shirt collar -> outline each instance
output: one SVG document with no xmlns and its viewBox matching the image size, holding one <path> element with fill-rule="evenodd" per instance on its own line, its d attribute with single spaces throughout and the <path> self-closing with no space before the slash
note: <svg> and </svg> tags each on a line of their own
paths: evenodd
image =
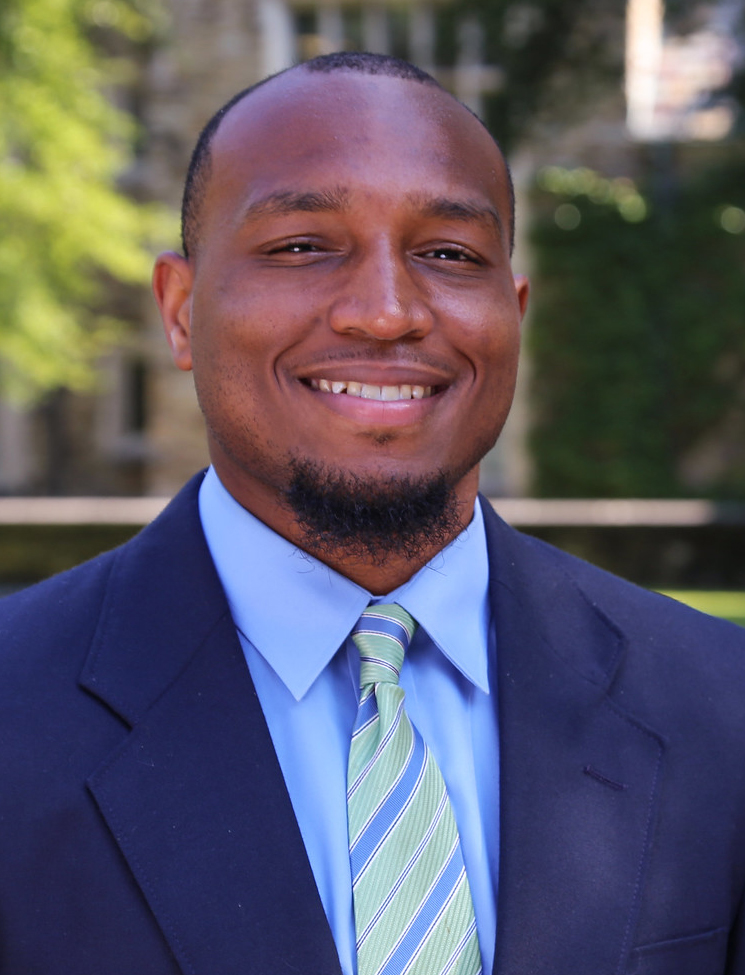
<svg viewBox="0 0 745 975">
<path fill-rule="evenodd" d="M 200 516 L 207 543 L 224 589 L 236 627 L 262 655 L 297 700 L 301 699 L 341 646 L 373 596 L 369 592 L 293 545 L 237 503 L 210 467 L 198 494 Z M 397 601 L 413 615 L 448 659 L 476 686 L 488 693 L 487 654 L 489 625 L 488 564 L 482 512 L 477 504 L 472 522 L 460 535 L 403 585 L 380 601 Z M 298 634 L 302 634 L 302 647 L 298 649 Z"/>
<path fill-rule="evenodd" d="M 437 646 L 461 673 L 485 693 L 489 693 L 488 670 L 488 653 L 491 613 L 488 592 L 489 567 L 483 514 L 477 501 L 471 522 L 461 533 L 406 583 L 387 596 L 385 601 L 399 603 L 417 620 Z"/>
</svg>

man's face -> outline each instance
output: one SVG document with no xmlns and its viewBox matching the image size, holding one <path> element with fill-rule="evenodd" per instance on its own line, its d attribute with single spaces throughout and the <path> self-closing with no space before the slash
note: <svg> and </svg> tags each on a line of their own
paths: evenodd
<svg viewBox="0 0 745 975">
<path fill-rule="evenodd" d="M 198 248 L 188 262 L 163 258 L 155 280 L 175 360 L 181 368 L 192 368 L 200 404 L 206 418 L 211 457 L 221 479 L 242 504 L 282 532 L 278 500 L 287 487 L 294 459 L 365 482 L 402 478 L 419 479 L 443 471 L 451 478 L 460 502 L 472 506 L 479 462 L 500 432 L 513 396 L 526 284 L 515 285 L 509 263 L 509 198 L 504 163 L 489 136 L 468 112 L 442 91 L 412 81 L 347 72 L 314 75 L 299 68 L 263 86 L 228 112 L 214 140 L 208 189 L 202 206 Z"/>
</svg>

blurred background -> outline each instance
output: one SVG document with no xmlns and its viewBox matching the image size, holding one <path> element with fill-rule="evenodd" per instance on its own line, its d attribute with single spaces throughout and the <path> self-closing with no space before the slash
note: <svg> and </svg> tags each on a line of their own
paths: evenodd
<svg viewBox="0 0 745 975">
<path fill-rule="evenodd" d="M 296 62 L 336 50 L 368 50 L 399 55 L 425 68 L 486 121 L 510 161 L 517 187 L 518 235 L 514 267 L 533 281 L 518 398 L 503 436 L 484 464 L 482 488 L 508 520 L 650 586 L 745 589 L 745 0 L 314 0 L 3 0 L 0 16 L 0 564 L 0 583 L 28 582 L 126 537 L 207 461 L 201 421 L 189 378 L 172 368 L 147 282 L 155 251 L 178 246 L 177 208 L 189 153 L 204 122 L 232 93 Z M 75 498 L 111 500 L 100 507 Z"/>
</svg>

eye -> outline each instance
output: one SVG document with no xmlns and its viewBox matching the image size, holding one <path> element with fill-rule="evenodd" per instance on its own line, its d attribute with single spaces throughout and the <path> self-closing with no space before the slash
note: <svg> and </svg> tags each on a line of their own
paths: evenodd
<svg viewBox="0 0 745 975">
<path fill-rule="evenodd" d="M 267 242 L 262 249 L 263 258 L 271 265 L 295 267 L 315 264 L 328 256 L 329 248 L 323 241 L 310 239 L 296 238 L 292 239 L 281 239 Z"/>
<path fill-rule="evenodd" d="M 461 247 L 450 245 L 441 245 L 443 246 L 434 247 L 422 253 L 421 257 L 430 260 L 445 262 L 467 264 L 477 264 L 481 263 L 475 256 L 475 255 Z"/>
<path fill-rule="evenodd" d="M 269 253 L 274 254 L 288 253 L 291 254 L 303 254 L 316 252 L 319 248 L 314 244 L 308 241 L 289 241 L 270 249 Z"/>
</svg>

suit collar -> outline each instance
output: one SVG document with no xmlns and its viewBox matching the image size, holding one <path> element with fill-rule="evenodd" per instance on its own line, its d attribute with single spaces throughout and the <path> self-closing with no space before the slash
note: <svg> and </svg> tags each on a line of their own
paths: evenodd
<svg viewBox="0 0 745 975">
<path fill-rule="evenodd" d="M 500 741 L 500 866 L 495 975 L 607 975 L 624 971 L 634 932 L 656 810 L 664 746 L 662 738 L 613 701 L 627 647 L 624 634 L 600 606 L 592 605 L 562 566 L 568 559 L 542 543 L 517 534 L 489 511 L 485 511 L 492 569 L 492 597 L 497 629 Z"/>
<path fill-rule="evenodd" d="M 97 629 L 80 680 L 81 685 L 101 699 L 131 725 L 136 724 L 158 697 L 178 675 L 218 623 L 229 615 L 229 610 L 207 549 L 198 516 L 197 495 L 203 475 L 198 474 L 189 482 L 154 522 L 141 532 L 134 542 L 124 546 L 116 553 Z"/>
<path fill-rule="evenodd" d="M 566 558 L 557 550 L 534 538 L 523 535 L 508 527 L 497 515 L 487 500 L 482 499 L 487 529 L 490 557 L 490 581 L 492 605 L 499 608 L 498 618 L 512 619 L 514 615 L 523 625 L 528 624 L 549 654 L 556 657 L 578 676 L 602 689 L 609 688 L 626 649 L 626 635 L 603 607 L 592 603 L 581 588 L 568 574 L 565 567 Z"/>
</svg>

